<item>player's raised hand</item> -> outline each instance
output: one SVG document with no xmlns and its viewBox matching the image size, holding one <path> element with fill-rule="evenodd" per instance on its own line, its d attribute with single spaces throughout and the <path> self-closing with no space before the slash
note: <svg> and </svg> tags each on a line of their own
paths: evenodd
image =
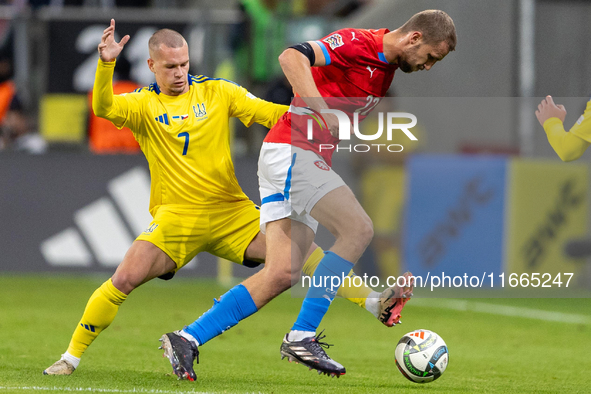
<svg viewBox="0 0 591 394">
<path fill-rule="evenodd" d="M 538 109 L 534 112 L 540 124 L 543 126 L 546 120 L 555 117 L 560 119 L 563 123 L 567 112 L 563 105 L 556 105 L 553 100 L 551 96 L 547 96 L 538 106 Z"/>
<path fill-rule="evenodd" d="M 125 36 L 117 43 L 114 38 L 115 28 L 115 20 L 111 19 L 110 26 L 104 30 L 102 37 L 101 42 L 98 46 L 99 55 L 102 61 L 106 62 L 110 62 L 114 61 L 121 52 L 123 48 L 130 38 L 129 34 Z"/>
</svg>

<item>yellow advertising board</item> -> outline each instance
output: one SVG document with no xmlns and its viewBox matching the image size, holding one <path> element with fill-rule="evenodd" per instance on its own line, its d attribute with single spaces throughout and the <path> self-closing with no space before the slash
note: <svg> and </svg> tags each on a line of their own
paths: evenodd
<svg viewBox="0 0 591 394">
<path fill-rule="evenodd" d="M 40 112 L 40 129 L 41 133 L 46 140 L 50 142 L 81 143 L 86 139 L 86 128 L 88 112 L 88 99 L 86 95 L 76 94 L 47 94 L 42 98 Z"/>
<path fill-rule="evenodd" d="M 570 258 L 564 254 L 564 246 L 570 240 L 585 237 L 587 232 L 588 210 L 588 167 L 584 164 L 568 164 L 552 161 L 514 159 L 509 164 L 505 229 L 505 273 L 548 273 L 553 276 L 558 273 L 575 273 L 582 268 L 581 261 Z"/>
</svg>

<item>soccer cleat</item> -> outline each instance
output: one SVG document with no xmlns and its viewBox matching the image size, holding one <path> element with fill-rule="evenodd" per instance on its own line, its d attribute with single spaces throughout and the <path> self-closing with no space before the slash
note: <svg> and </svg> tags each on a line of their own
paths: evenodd
<svg viewBox="0 0 591 394">
<path fill-rule="evenodd" d="M 179 379 L 187 379 L 191 381 L 196 381 L 196 375 L 193 368 L 193 364 L 195 360 L 199 364 L 199 351 L 195 345 L 185 338 L 179 335 L 179 331 L 164 334 L 160 339 L 162 345 L 158 348 L 164 350 L 163 357 L 167 357 L 172 365 L 173 371 L 178 377 Z"/>
<path fill-rule="evenodd" d="M 75 368 L 71 363 L 63 359 L 60 359 L 51 366 L 43 371 L 43 375 L 70 375 L 74 372 Z"/>
<path fill-rule="evenodd" d="M 311 369 L 317 370 L 319 374 L 325 374 L 337 378 L 346 373 L 345 368 L 340 364 L 329 357 L 326 353 L 323 348 L 328 348 L 332 345 L 319 341 L 326 336 L 321 336 L 323 331 L 315 337 L 306 338 L 300 341 L 294 341 L 292 342 L 288 340 L 288 334 L 285 335 L 280 351 L 283 360 L 286 356 L 289 362 L 301 363 Z"/>
<path fill-rule="evenodd" d="M 385 325 L 389 327 L 395 326 L 397 324 L 401 323 L 400 319 L 402 310 L 407 301 L 411 298 L 414 285 L 414 279 L 409 271 L 403 274 L 404 279 L 407 286 L 401 288 L 396 285 L 383 291 L 380 295 L 380 300 L 379 304 L 380 308 L 380 313 L 378 319 Z"/>
</svg>

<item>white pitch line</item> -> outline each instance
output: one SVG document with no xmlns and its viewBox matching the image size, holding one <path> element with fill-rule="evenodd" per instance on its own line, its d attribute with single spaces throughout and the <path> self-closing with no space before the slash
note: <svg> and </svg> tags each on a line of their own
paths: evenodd
<svg viewBox="0 0 591 394">
<path fill-rule="evenodd" d="M 210 392 L 186 391 L 175 391 L 155 389 L 144 389 L 140 388 L 136 389 L 107 389 L 87 387 L 50 387 L 32 386 L 16 387 L 0 386 L 0 390 L 12 390 L 35 391 L 46 391 L 89 392 L 112 393 L 134 393 L 157 394 L 214 394 Z"/>
<path fill-rule="evenodd" d="M 514 317 L 518 317 L 548 321 L 578 324 L 591 324 L 591 317 L 585 315 L 559 312 L 522 307 L 516 307 L 512 306 L 462 300 L 417 298 L 412 300 L 410 305 L 415 305 L 421 307 L 445 308 L 460 311 L 468 311 Z"/>
</svg>

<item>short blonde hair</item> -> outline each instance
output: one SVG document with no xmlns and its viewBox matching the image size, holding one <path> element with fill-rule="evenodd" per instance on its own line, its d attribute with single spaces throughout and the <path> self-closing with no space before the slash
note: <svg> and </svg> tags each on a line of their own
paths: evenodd
<svg viewBox="0 0 591 394">
<path fill-rule="evenodd" d="M 158 50 L 161 45 L 164 45 L 170 48 L 180 48 L 186 45 L 186 41 L 182 35 L 176 31 L 169 29 L 160 29 L 153 34 L 150 38 L 148 43 L 151 57 L 153 52 Z"/>
<path fill-rule="evenodd" d="M 422 33 L 425 42 L 432 44 L 442 42 L 446 42 L 450 51 L 454 51 L 456 46 L 457 40 L 455 26 L 451 17 L 443 11 L 439 10 L 426 10 L 413 15 L 400 29 L 401 32 L 406 33 L 414 31 L 418 31 Z"/>
</svg>

